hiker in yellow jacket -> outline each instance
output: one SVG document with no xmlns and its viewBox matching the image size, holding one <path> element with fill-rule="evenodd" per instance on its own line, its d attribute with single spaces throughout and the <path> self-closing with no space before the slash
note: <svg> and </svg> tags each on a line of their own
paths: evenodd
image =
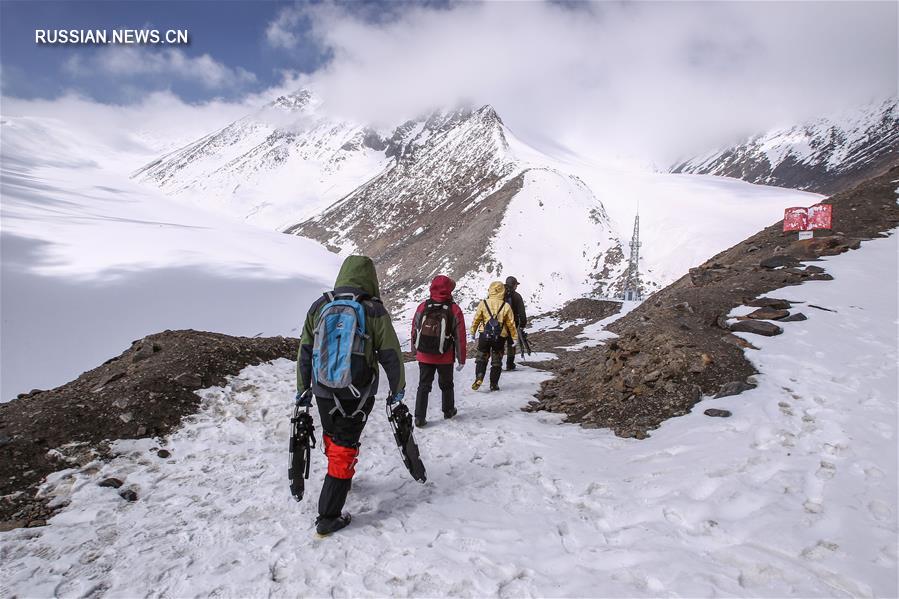
<svg viewBox="0 0 899 599">
<path fill-rule="evenodd" d="M 487 299 L 481 301 L 478 306 L 471 327 L 472 338 L 477 341 L 476 372 L 476 379 L 472 386 L 472 390 L 479 390 L 486 373 L 488 356 L 491 362 L 490 381 L 490 392 L 499 390 L 498 384 L 502 369 L 502 360 L 507 339 L 511 337 L 514 346 L 517 341 L 517 331 L 512 306 L 505 302 L 505 285 L 499 281 L 494 281 L 489 286 Z"/>
</svg>

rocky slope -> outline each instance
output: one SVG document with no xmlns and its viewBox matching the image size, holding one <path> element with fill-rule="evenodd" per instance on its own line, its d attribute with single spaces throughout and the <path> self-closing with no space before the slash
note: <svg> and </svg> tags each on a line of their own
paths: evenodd
<svg viewBox="0 0 899 599">
<path fill-rule="evenodd" d="M 883 172 L 899 155 L 899 100 L 893 98 L 850 113 L 828 118 L 822 118 L 810 123 L 779 129 L 754 137 L 739 145 L 677 164 L 670 170 L 675 173 L 709 174 L 738 178 L 754 183 L 795 188 L 827 194 L 831 194 L 851 187 L 867 178 Z"/>
<path fill-rule="evenodd" d="M 836 229 L 832 234 L 797 242 L 795 234 L 784 234 L 779 222 L 714 257 L 659 292 L 609 327 L 619 338 L 598 347 L 562 354 L 559 361 L 549 363 L 559 376 L 543 384 L 541 393 L 525 410 L 564 412 L 570 421 L 582 423 L 585 427 L 609 427 L 622 436 L 642 438 L 668 418 L 688 413 L 703 396 L 735 394 L 751 386 L 754 371 L 742 353 L 753 345 L 732 333 L 739 330 L 763 334 L 778 334 L 777 318 L 801 319 L 799 311 L 826 309 L 818 306 L 793 306 L 782 298 L 755 299 L 771 290 L 813 279 L 828 279 L 830 275 L 817 266 L 799 267 L 799 261 L 859 248 L 860 241 L 876 237 L 899 225 L 899 207 L 896 200 L 899 162 L 887 172 L 824 201 L 832 204 Z M 726 317 L 735 307 L 746 304 L 761 309 L 746 319 L 731 324 Z"/>
<path fill-rule="evenodd" d="M 105 454 L 107 440 L 163 436 L 178 426 L 184 416 L 195 413 L 200 401 L 194 390 L 225 384 L 227 375 L 235 375 L 246 366 L 284 357 L 295 358 L 299 341 L 288 338 L 248 338 L 196 331 L 167 331 L 137 340 L 125 352 L 63 386 L 47 391 L 36 390 L 0 405 L 0 529 L 42 525 L 52 510 L 47 503 L 52 498 L 38 496 L 38 487 L 43 478 L 52 472 L 71 467 L 83 467 Z"/>
</svg>

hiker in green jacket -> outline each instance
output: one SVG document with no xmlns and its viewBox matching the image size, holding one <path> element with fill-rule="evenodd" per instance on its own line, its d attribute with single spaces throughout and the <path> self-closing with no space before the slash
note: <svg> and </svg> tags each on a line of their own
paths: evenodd
<svg viewBox="0 0 899 599">
<path fill-rule="evenodd" d="M 389 385 L 388 405 L 403 401 L 405 386 L 404 366 L 402 351 L 389 314 L 379 298 L 379 283 L 372 259 L 364 256 L 350 256 L 344 261 L 336 280 L 334 290 L 319 298 L 310 308 L 305 320 L 298 357 L 297 384 L 298 396 L 308 407 L 314 394 L 318 408 L 323 434 L 324 451 L 328 459 L 328 471 L 323 484 L 319 501 L 316 528 L 319 535 L 327 535 L 348 525 L 351 516 L 342 512 L 355 470 L 362 431 L 374 404 L 379 382 L 379 364 L 385 371 Z M 335 340 L 322 339 L 328 335 L 328 326 L 319 326 L 323 311 L 337 319 L 346 314 L 359 323 L 364 318 L 366 334 L 356 336 L 361 348 L 354 347 L 344 382 L 335 384 L 330 378 L 340 365 L 328 364 L 328 360 L 339 351 L 340 334 L 346 334 L 345 328 L 340 330 Z M 332 312 L 335 301 L 341 305 L 337 312 Z M 318 343 L 319 353 L 314 359 L 313 350 Z"/>
</svg>

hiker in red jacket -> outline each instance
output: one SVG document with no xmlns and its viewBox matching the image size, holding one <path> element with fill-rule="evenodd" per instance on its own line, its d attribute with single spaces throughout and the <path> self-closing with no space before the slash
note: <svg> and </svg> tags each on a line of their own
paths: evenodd
<svg viewBox="0 0 899 599">
<path fill-rule="evenodd" d="M 411 333 L 412 346 L 416 349 L 416 358 L 419 364 L 420 374 L 414 415 L 416 426 L 421 427 L 426 424 L 428 398 L 436 372 L 442 396 L 442 410 L 446 419 L 454 417 L 457 412 L 454 401 L 453 362 L 458 361 L 457 370 L 462 370 L 466 360 L 466 329 L 463 313 L 451 296 L 456 283 L 447 276 L 439 275 L 432 280 L 430 287 L 430 299 L 419 305 L 413 318 Z"/>
</svg>

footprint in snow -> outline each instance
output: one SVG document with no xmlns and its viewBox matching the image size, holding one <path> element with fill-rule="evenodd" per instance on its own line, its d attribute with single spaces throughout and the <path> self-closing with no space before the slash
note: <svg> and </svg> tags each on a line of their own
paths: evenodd
<svg viewBox="0 0 899 599">
<path fill-rule="evenodd" d="M 818 561 L 823 559 L 834 552 L 839 548 L 838 544 L 829 541 L 819 540 L 814 546 L 803 549 L 800 555 L 804 559 L 812 561 Z"/>
<path fill-rule="evenodd" d="M 867 507 L 873 518 L 878 521 L 883 522 L 890 520 L 892 516 L 892 510 L 889 505 L 884 501 L 875 499 L 870 502 Z"/>
<path fill-rule="evenodd" d="M 827 480 L 831 479 L 835 476 L 836 472 L 836 466 L 832 463 L 821 460 L 819 469 L 816 473 L 816 477 L 820 479 Z"/>
</svg>

